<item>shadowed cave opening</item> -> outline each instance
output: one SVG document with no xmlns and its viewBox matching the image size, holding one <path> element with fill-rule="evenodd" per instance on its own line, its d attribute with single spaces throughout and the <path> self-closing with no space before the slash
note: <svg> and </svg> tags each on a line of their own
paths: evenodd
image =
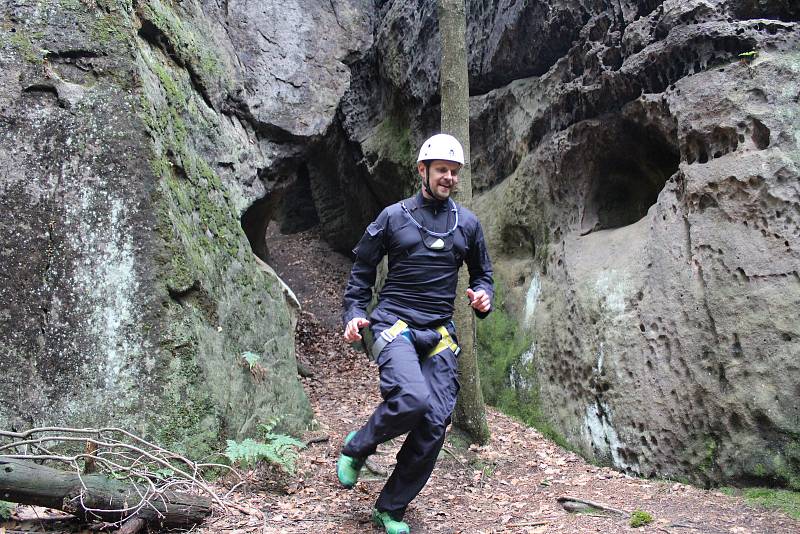
<svg viewBox="0 0 800 534">
<path fill-rule="evenodd" d="M 678 170 L 679 153 L 675 143 L 669 141 L 661 131 L 653 127 L 647 127 L 625 118 L 598 133 L 599 138 L 593 139 L 592 147 L 585 147 L 588 164 L 587 187 L 580 233 L 585 234 L 593 231 L 623 227 L 637 222 L 646 215 L 648 210 L 656 201 L 667 180 Z"/>
<path fill-rule="evenodd" d="M 307 165 L 301 164 L 297 171 L 295 179 L 286 189 L 278 209 L 277 218 L 280 224 L 280 233 L 289 234 L 303 232 L 319 224 L 319 218 L 313 197 L 309 171 Z"/>
<path fill-rule="evenodd" d="M 276 220 L 282 234 L 300 233 L 319 224 L 319 218 L 312 195 L 309 171 L 305 164 L 301 164 L 296 170 L 294 178 L 286 183 L 283 187 L 272 189 L 263 197 L 255 201 L 241 216 L 241 225 L 247 237 L 253 251 L 259 258 L 268 263 L 269 252 L 266 242 L 266 232 L 271 221 Z M 259 179 L 268 184 L 266 177 L 259 173 Z"/>
</svg>

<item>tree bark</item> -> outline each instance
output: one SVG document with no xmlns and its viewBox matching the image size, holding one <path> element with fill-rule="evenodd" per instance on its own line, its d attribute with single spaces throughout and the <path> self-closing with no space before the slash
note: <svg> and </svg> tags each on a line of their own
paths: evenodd
<svg viewBox="0 0 800 534">
<path fill-rule="evenodd" d="M 472 192 L 470 160 L 469 123 L 469 92 L 466 44 L 466 17 L 464 0 L 439 0 L 438 13 L 440 32 L 442 40 L 442 58 L 440 76 L 441 106 L 441 130 L 456 137 L 464 146 L 465 164 L 459 175 L 458 201 L 469 208 L 472 203 Z M 459 358 L 459 377 L 461 388 L 453 417 L 454 425 L 468 434 L 473 442 L 483 444 L 489 441 L 490 435 L 487 423 L 477 364 L 477 346 L 475 336 L 475 319 L 472 308 L 463 304 L 468 284 L 467 268 L 462 268 L 459 274 L 459 282 L 454 319 L 456 323 L 461 351 Z"/>
<path fill-rule="evenodd" d="M 134 508 L 142 500 L 134 484 L 112 479 L 100 474 L 80 475 L 76 472 L 63 471 L 20 459 L 0 456 L 0 498 L 13 502 L 58 509 L 85 519 L 95 518 L 115 522 L 134 515 L 150 524 L 165 528 L 186 527 L 201 523 L 211 512 L 211 499 L 196 495 L 167 491 L 137 510 L 122 512 L 117 510 Z M 140 485 L 139 490 L 144 494 L 145 487 Z"/>
</svg>

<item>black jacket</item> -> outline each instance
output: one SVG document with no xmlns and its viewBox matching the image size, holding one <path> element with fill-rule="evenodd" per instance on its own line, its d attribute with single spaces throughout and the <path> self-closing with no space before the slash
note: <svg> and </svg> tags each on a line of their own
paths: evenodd
<svg viewBox="0 0 800 534">
<path fill-rule="evenodd" d="M 480 223 L 472 212 L 457 204 L 426 199 L 419 193 L 415 196 L 389 206 L 370 224 L 354 250 L 355 260 L 343 299 L 343 321 L 345 325 L 354 317 L 366 317 L 366 309 L 370 302 L 378 263 L 388 254 L 388 274 L 384 285 L 380 292 L 377 305 L 370 316 L 374 327 L 376 321 L 387 323 L 400 318 L 414 328 L 428 328 L 443 325 L 452 319 L 459 267 L 466 261 L 469 273 L 469 286 L 475 291 L 482 289 L 493 297 L 492 268 Z M 452 210 L 453 205 L 458 211 L 458 226 L 450 236 L 442 239 L 446 245 L 440 250 L 426 246 L 436 239 L 425 235 L 414 223 L 411 218 L 431 231 L 445 233 L 453 227 L 456 215 Z M 477 317 L 485 317 L 490 312 L 476 312 Z"/>
</svg>

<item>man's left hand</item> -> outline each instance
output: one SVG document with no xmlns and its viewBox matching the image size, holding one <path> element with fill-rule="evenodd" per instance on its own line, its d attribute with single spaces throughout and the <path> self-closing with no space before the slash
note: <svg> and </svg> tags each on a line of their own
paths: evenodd
<svg viewBox="0 0 800 534">
<path fill-rule="evenodd" d="M 491 306 L 491 301 L 490 296 L 485 292 L 487 291 L 481 289 L 477 291 L 473 291 L 472 289 L 467 289 L 466 293 L 468 298 L 469 298 L 471 307 L 480 312 L 486 312 L 490 310 Z"/>
</svg>

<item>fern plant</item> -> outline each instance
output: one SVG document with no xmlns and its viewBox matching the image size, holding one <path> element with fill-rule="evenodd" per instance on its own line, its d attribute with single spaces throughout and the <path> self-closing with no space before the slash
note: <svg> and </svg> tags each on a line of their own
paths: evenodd
<svg viewBox="0 0 800 534">
<path fill-rule="evenodd" d="M 260 461 L 265 461 L 279 468 L 290 475 L 294 474 L 299 450 L 305 447 L 304 443 L 290 436 L 273 431 L 279 420 L 278 418 L 273 418 L 268 423 L 258 426 L 264 441 L 258 441 L 248 438 L 240 442 L 233 440 L 227 440 L 227 447 L 224 454 L 232 463 L 237 464 L 244 468 L 248 468 L 256 464 Z"/>
<path fill-rule="evenodd" d="M 16 504 L 9 502 L 0 500 L 0 519 L 5 520 L 9 519 L 14 511 Z"/>
</svg>

